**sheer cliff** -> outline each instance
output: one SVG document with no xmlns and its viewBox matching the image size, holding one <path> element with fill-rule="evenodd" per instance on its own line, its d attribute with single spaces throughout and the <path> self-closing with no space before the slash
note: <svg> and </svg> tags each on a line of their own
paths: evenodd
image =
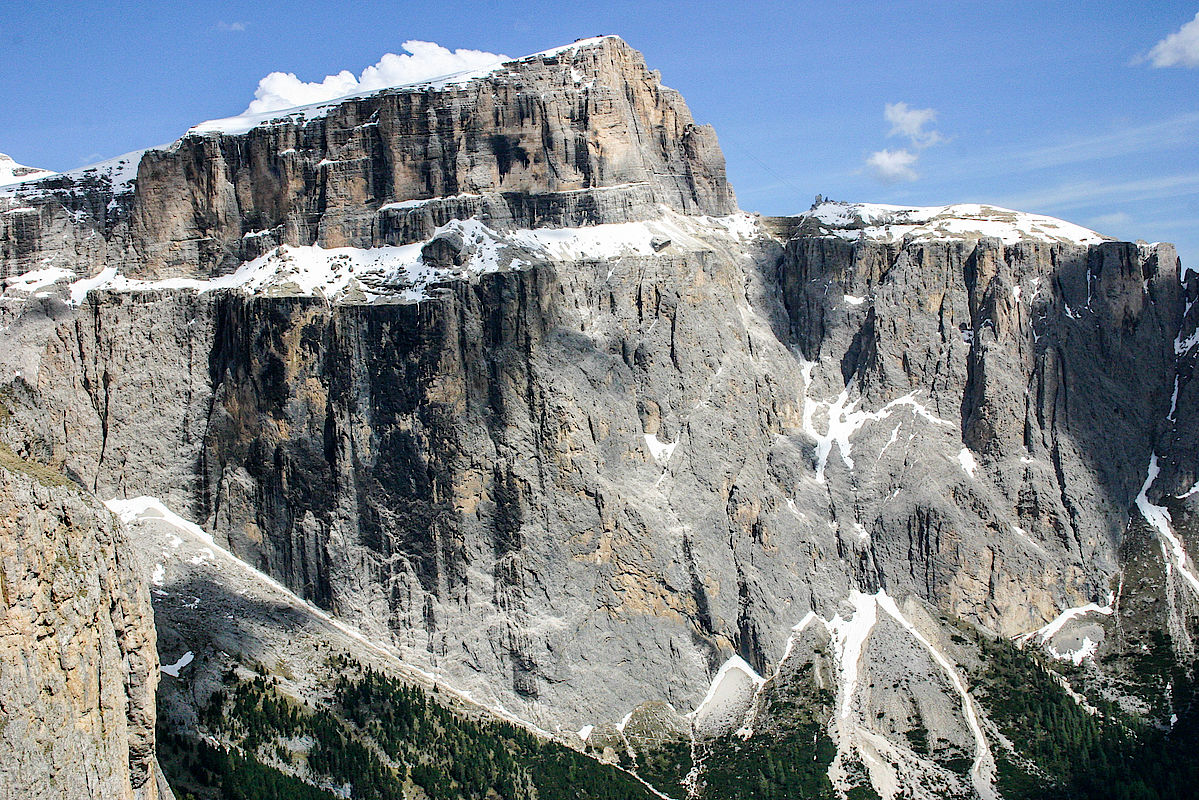
<svg viewBox="0 0 1199 800">
<path fill-rule="evenodd" d="M 466 75 L 292 111 L 202 123 L 174 144 L 99 167 L 0 189 L 0 257 L 5 278 L 3 364 L 20 407 L 11 425 L 22 448 L 105 500 L 153 496 L 203 527 L 217 545 L 401 657 L 486 704 L 568 738 L 594 756 L 625 765 L 671 796 L 722 797 L 751 768 L 786 796 L 1025 797 L 1034 778 L 1074 791 L 1099 774 L 1049 761 L 1013 716 L 1011 687 L 1022 680 L 1065 702 L 1072 731 L 1165 730 L 1187 722 L 1199 584 L 1189 553 L 1199 466 L 1194 438 L 1195 281 L 1168 244 L 1120 243 L 1062 221 L 975 204 L 927 209 L 825 203 L 791 219 L 738 212 L 715 137 L 621 40 L 605 36 Z M 175 615 L 191 591 L 167 582 L 160 603 Z M 212 656 L 222 647 L 195 634 L 177 648 Z"/>
<path fill-rule="evenodd" d="M 123 530 L 106 509 L 60 474 L 42 464 L 23 459 L 5 445 L 0 447 L 0 595 L 4 605 L 0 626 L 0 732 L 0 792 L 10 798 L 64 798 L 97 797 L 149 800 L 172 795 L 160 788 L 155 751 L 155 693 L 158 663 L 149 594 Z"/>
</svg>

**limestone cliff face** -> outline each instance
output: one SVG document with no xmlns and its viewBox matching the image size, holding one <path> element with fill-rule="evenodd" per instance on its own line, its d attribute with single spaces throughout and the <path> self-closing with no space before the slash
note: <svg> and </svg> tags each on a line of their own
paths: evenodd
<svg viewBox="0 0 1199 800">
<path fill-rule="evenodd" d="M 5 445 L 4 465 L 0 473 L 0 666 L 0 792 L 5 798 L 69 798 L 94 797 L 151 800 L 160 797 L 155 749 L 155 691 L 158 680 L 158 662 L 148 588 L 135 567 L 123 531 L 109 512 L 56 472 L 16 457 Z"/>
<path fill-rule="evenodd" d="M 103 494 L 157 493 L 208 526 L 238 554 L 322 605 L 409 649 L 414 659 L 495 691 L 528 713 L 620 714 L 630 698 L 692 705 L 712 668 L 734 651 L 762 671 L 783 651 L 789 629 L 809 608 L 831 618 L 850 588 L 913 596 L 1008 636 L 1035 629 L 1066 607 L 1104 599 L 1120 570 L 1120 548 L 1158 431 L 1166 424 L 1182 306 L 1173 251 L 1113 243 L 1086 247 L 990 240 L 892 244 L 803 235 L 781 244 L 761 231 L 748 237 L 674 242 L 658 255 L 547 263 L 451 283 L 421 304 L 331 305 L 317 298 L 152 292 L 95 294 L 42 354 L 38 392 L 62 409 L 56 418 L 79 444 L 64 452 L 66 466 Z"/>
<path fill-rule="evenodd" d="M 891 468 L 856 461 L 851 471 L 834 455 L 830 461 L 830 500 L 837 514 L 855 516 L 873 535 L 862 578 L 947 600 L 951 608 L 1010 636 L 1028 628 L 1036 614 L 1048 614 L 1062 594 L 1099 599 L 1106 596 L 1133 502 L 1144 481 L 1154 442 L 1167 424 L 1175 372 L 1174 338 L 1183 320 L 1177 257 L 1168 245 L 1151 249 L 1115 242 L 1086 247 L 1033 242 L 1004 246 L 994 240 L 900 244 L 800 236 L 790 241 L 779 273 L 792 334 L 800 350 L 812 361 L 836 366 L 824 390 L 830 397 L 843 386 L 873 409 L 916 391 L 959 436 L 972 468 L 958 466 L 958 479 L 904 502 L 905 492 L 891 499 L 878 482 L 900 488 Z M 914 441 L 916 459 L 926 460 L 932 454 Z M 972 527 L 977 538 L 970 545 L 962 537 Z"/>
<path fill-rule="evenodd" d="M 666 712 L 743 694 L 743 712 L 803 674 L 818 678 L 810 708 L 841 708 L 824 722 L 838 752 L 827 772 L 842 793 L 867 783 L 890 798 L 905 771 L 929 778 L 913 796 L 993 797 L 998 745 L 964 679 L 982 651 L 953 625 L 1044 646 L 1049 655 L 1078 661 L 1110 696 L 1169 725 L 1173 674 L 1130 690 L 1142 644 L 1166 637 L 1172 665 L 1193 655 L 1199 582 L 1186 548 L 1196 534 L 1196 277 L 1185 278 L 1171 246 L 1118 243 L 1059 221 L 984 207 L 892 211 L 834 205 L 781 221 L 736 213 L 713 137 L 622 41 L 608 38 L 521 60 L 468 82 L 394 90 L 266 120 L 242 133 L 234 122 L 207 125 L 141 159 L 135 182 L 70 228 L 33 187 L 5 202 L 30 203 L 0 230 L 9 286 L 1 360 L 25 406 L 14 422 L 29 451 L 103 497 L 153 494 L 203 526 L 236 555 L 456 684 L 550 728 L 605 723 L 603 741 L 621 741 L 616 722 L 640 704 L 678 732 L 692 725 Z M 190 282 L 39 283 L 10 273 L 75 251 L 71 278 L 103 263 L 129 277 L 194 279 Z M 360 270 L 337 291 L 352 255 L 296 250 L 313 242 L 399 265 Z M 240 283 L 193 280 L 230 271 L 269 250 Z M 919 729 L 945 744 L 938 761 L 908 745 Z M 705 693 L 714 675 L 734 675 L 737 691 Z M 706 709 L 691 720 L 737 719 L 728 709 Z"/>
<path fill-rule="evenodd" d="M 9 207 L 27 209 L 0 215 L 0 275 L 19 274 L 34 268 L 33 253 L 58 255 L 52 262 L 86 275 L 118 263 L 128 275 L 160 277 L 221 274 L 279 244 L 363 247 L 425 238 L 436 224 L 472 213 L 518 226 L 613 221 L 617 213 L 632 218 L 660 203 L 691 214 L 724 214 L 736 210 L 713 129 L 695 124 L 681 96 L 648 70 L 641 55 L 615 37 L 605 37 L 508 63 L 479 77 L 437 86 L 403 87 L 333 105 L 283 112 L 244 132 L 243 125 L 201 125 L 168 148 L 147 150 L 137 163 L 136 181 L 115 177 L 112 169 L 60 176 L 12 190 Z M 469 195 L 447 210 L 439 202 L 431 210 L 408 201 Z M 567 191 L 579 194 L 571 203 L 555 203 L 542 196 Z M 453 213 L 465 203 L 473 209 L 467 214 Z M 64 253 L 63 239 L 78 242 Z"/>
</svg>

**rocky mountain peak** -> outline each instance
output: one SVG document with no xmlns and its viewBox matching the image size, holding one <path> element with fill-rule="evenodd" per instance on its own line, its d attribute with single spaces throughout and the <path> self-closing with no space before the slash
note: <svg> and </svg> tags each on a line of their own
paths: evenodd
<svg viewBox="0 0 1199 800">
<path fill-rule="evenodd" d="M 475 216 L 494 227 L 509 229 L 629 221 L 657 216 L 660 204 L 686 214 L 727 214 L 737 209 L 713 130 L 695 123 L 683 99 L 647 67 L 641 55 L 615 36 L 588 39 L 481 70 L 302 108 L 201 123 L 169 147 L 146 150 L 139 160 L 133 193 L 122 195 L 116 179 L 96 190 L 73 180 L 36 184 L 12 195 L 11 203 L 40 213 L 12 222 L 14 243 L 0 251 L 2 274 L 19 274 L 35 263 L 70 268 L 84 275 L 100 271 L 97 262 L 65 251 L 62 264 L 37 243 L 48 228 L 83 231 L 96 258 L 132 277 L 208 277 L 225 273 L 279 245 L 364 248 L 421 241 L 447 221 Z"/>
<path fill-rule="evenodd" d="M 323 651 L 335 633 L 484 705 L 693 800 L 742 796 L 746 774 L 777 785 L 761 796 L 907 797 L 1022 798 L 1030 780 L 1082 787 L 1074 766 L 1045 756 L 1038 742 L 1169 730 L 1199 687 L 1188 669 L 1199 634 L 1199 570 L 1186 549 L 1199 533 L 1199 384 L 1195 383 L 1199 278 L 1184 276 L 1172 247 L 1119 242 L 1061 220 L 976 203 L 921 208 L 821 202 L 797 217 L 767 219 L 738 211 L 715 137 L 623 40 L 604 36 L 471 72 L 259 116 L 203 122 L 168 147 L 0 191 L 0 366 L 14 410 L 1 429 L 13 450 L 109 502 L 135 530 L 161 612 L 170 718 L 191 740 L 238 748 L 218 702 L 240 676 L 322 697 L 346 659 Z M 304 740 L 292 730 L 262 744 L 265 759 L 294 778 L 340 786 L 279 752 Z M 1026 683 L 1055 711 L 1041 716 L 1022 705 Z"/>
<path fill-rule="evenodd" d="M 927 207 L 825 201 L 814 204 L 812 208 L 799 216 L 807 233 L 817 232 L 842 238 L 892 242 L 904 240 L 959 240 L 974 241 L 984 238 L 995 238 L 1006 244 L 1027 241 L 1076 245 L 1091 245 L 1115 239 L 1060 219 L 983 204 L 967 203 Z"/>
</svg>

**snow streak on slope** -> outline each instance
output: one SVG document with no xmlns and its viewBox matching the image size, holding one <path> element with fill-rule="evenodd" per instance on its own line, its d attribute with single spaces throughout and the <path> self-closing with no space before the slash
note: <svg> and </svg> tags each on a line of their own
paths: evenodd
<svg viewBox="0 0 1199 800">
<path fill-rule="evenodd" d="M 1053 621 L 1039 629 L 1018 637 L 1016 641 L 1022 644 L 1028 641 L 1035 636 L 1042 642 L 1049 641 L 1061 630 L 1063 626 L 1071 620 L 1090 613 L 1096 613 L 1107 616 L 1113 614 L 1115 594 L 1110 592 L 1107 604 L 1102 606 L 1092 602 L 1083 606 L 1065 609 Z"/>
<path fill-rule="evenodd" d="M 1147 477 L 1135 501 L 1140 512 L 1146 521 L 1157 530 L 1163 541 L 1163 554 L 1167 556 L 1167 566 L 1177 570 L 1199 596 L 1199 580 L 1188 565 L 1188 557 L 1182 542 L 1172 530 L 1169 510 L 1150 501 L 1147 494 L 1160 472 L 1157 453 L 1153 453 L 1147 472 Z"/>
<path fill-rule="evenodd" d="M 847 600 L 853 611 L 848 617 L 836 616 L 829 622 L 810 612 L 794 627 L 783 654 L 770 677 L 775 680 L 791 655 L 798 637 L 815 621 L 821 622 L 829 634 L 838 677 L 835 711 L 831 723 L 838 751 L 829 769 L 829 778 L 843 797 L 854 787 L 853 773 L 864 768 L 874 790 L 887 800 L 897 796 L 935 798 L 935 780 L 927 786 L 916 778 L 920 770 L 930 768 L 930 763 L 910 752 L 904 743 L 897 745 L 873 729 L 862 694 L 863 671 L 869 662 L 867 647 L 883 612 L 897 622 L 903 631 L 925 650 L 933 663 L 944 672 L 958 699 L 963 719 L 974 741 L 974 755 L 969 780 L 981 800 L 994 800 L 995 761 L 984 732 L 980 714 L 958 669 L 900 610 L 896 602 L 883 590 L 871 595 L 853 590 Z M 743 728 L 748 732 L 759 709 L 756 695 L 754 706 L 747 715 Z"/>
<path fill-rule="evenodd" d="M 974 787 L 980 798 L 987 800 L 996 796 L 994 790 L 995 762 L 982 729 L 978 713 L 963 681 L 955 668 L 913 625 L 899 610 L 894 600 L 881 590 L 875 597 L 879 605 L 898 622 L 921 644 L 944 671 L 961 699 L 963 714 L 975 739 L 976 755 L 970 771 Z"/>
<path fill-rule="evenodd" d="M 836 445 L 846 466 L 850 469 L 854 468 L 850 438 L 869 422 L 883 420 L 903 409 L 910 408 L 914 417 L 921 417 L 937 425 L 951 426 L 954 424 L 936 416 L 915 399 L 915 391 L 888 403 L 876 412 L 856 411 L 861 398 L 850 402 L 848 387 L 830 402 L 815 401 L 807 397 L 806 384 L 803 402 L 802 429 L 816 440 L 816 481 L 823 483 L 825 479 L 825 470 L 834 444 Z M 826 430 L 822 435 L 815 426 L 816 413 L 822 409 L 826 411 Z"/>
</svg>

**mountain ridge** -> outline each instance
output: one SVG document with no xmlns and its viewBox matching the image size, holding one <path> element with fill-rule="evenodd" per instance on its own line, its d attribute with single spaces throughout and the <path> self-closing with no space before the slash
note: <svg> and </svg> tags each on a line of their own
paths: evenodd
<svg viewBox="0 0 1199 800">
<path fill-rule="evenodd" d="M 1198 604 L 1185 542 L 1194 536 L 1194 299 L 1199 288 L 1168 245 L 1114 242 L 1062 221 L 976 204 L 921 209 L 827 203 L 785 220 L 738 213 L 715 138 L 624 42 L 606 37 L 513 61 L 460 85 L 384 91 L 339 102 L 312 120 L 283 112 L 243 133 L 190 133 L 165 150 L 79 176 L 53 176 L 0 193 L 5 354 L 16 411 L 3 431 L 12 448 L 105 499 L 155 495 L 237 557 L 407 661 L 655 785 L 698 798 L 728 796 L 730 776 L 753 766 L 771 798 L 804 786 L 822 796 L 1029 797 L 1028 782 L 1051 767 L 1064 792 L 1081 785 L 1010 727 L 1001 686 L 1020 670 L 1049 675 L 1051 697 L 1140 732 L 1186 720 Z M 161 660 L 184 679 L 217 653 L 182 642 Z M 783 767 L 778 754 L 803 746 L 813 767 Z M 159 603 L 178 615 L 180 596 Z"/>
</svg>

